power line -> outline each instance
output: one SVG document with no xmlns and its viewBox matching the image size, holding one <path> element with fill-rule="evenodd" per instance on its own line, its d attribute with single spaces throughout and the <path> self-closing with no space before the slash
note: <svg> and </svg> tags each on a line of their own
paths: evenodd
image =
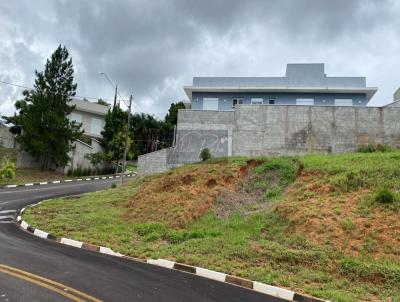
<svg viewBox="0 0 400 302">
<path fill-rule="evenodd" d="M 34 87 L 30 87 L 22 85 L 9 82 L 0 80 L 0 84 L 1 83 L 12 86 L 25 89 L 31 89 Z M 97 100 L 101 99 L 106 101 L 111 102 L 111 100 L 108 100 L 103 98 L 86 96 L 75 95 L 73 97 L 81 99 L 88 99 Z M 141 113 L 145 113 L 145 112 L 140 106 L 135 104 L 136 103 L 132 103 L 136 110 L 137 111 Z M 127 105 L 126 101 L 123 99 L 119 92 L 118 93 L 118 94 L 121 100 Z"/>
<path fill-rule="evenodd" d="M 25 89 L 32 89 L 32 87 L 29 87 L 22 85 L 17 84 L 4 81 L 0 80 L 0 84 L 1 83 L 8 85 Z M 90 99 L 97 100 L 101 99 L 107 101 L 111 101 L 103 98 L 84 96 L 76 95 L 72 97 L 83 99 Z"/>
<path fill-rule="evenodd" d="M 126 100 L 122 97 L 118 89 L 117 90 L 117 86 L 105 72 L 100 72 L 101 75 L 105 75 L 104 76 L 113 88 L 114 89 L 116 89 L 116 92 L 119 97 L 128 108 L 128 105 Z M 133 106 L 138 112 L 145 113 L 145 112 L 140 106 L 133 102 L 132 104 Z"/>
</svg>

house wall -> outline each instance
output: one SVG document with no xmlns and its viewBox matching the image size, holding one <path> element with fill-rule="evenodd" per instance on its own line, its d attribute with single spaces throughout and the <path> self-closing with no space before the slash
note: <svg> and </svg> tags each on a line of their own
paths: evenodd
<svg viewBox="0 0 400 302">
<path fill-rule="evenodd" d="M 9 131 L 9 127 L 8 127 L 4 125 L 0 125 L 0 146 L 7 148 L 14 148 L 15 146 L 15 136 Z"/>
<path fill-rule="evenodd" d="M 193 92 L 191 105 L 191 109 L 196 110 L 203 110 L 203 98 L 211 98 L 215 97 L 219 99 L 219 106 L 218 110 L 223 111 L 233 111 L 233 98 L 243 98 L 243 104 L 251 104 L 251 98 L 262 98 L 267 104 L 269 99 L 274 99 L 276 100 L 275 104 L 280 105 L 296 105 L 296 98 L 314 98 L 314 105 L 329 106 L 333 106 L 335 99 L 353 99 L 353 106 L 366 106 L 367 102 L 366 94 L 348 94 L 316 93 L 203 93 Z"/>
<path fill-rule="evenodd" d="M 186 110 L 179 110 L 178 119 L 176 146 L 166 152 L 152 153 L 145 155 L 146 162 L 139 157 L 138 173 L 152 173 L 153 169 L 159 172 L 164 171 L 172 167 L 199 160 L 198 156 L 203 148 L 208 148 L 215 157 L 225 156 L 296 155 L 315 152 L 320 153 L 332 153 L 351 152 L 366 144 L 387 144 L 400 149 L 400 107 L 349 107 L 278 105 L 274 106 L 258 105 L 241 105 L 233 112 Z M 162 166 L 157 166 L 157 162 L 162 162 Z M 150 169 L 146 167 L 152 165 Z"/>
<path fill-rule="evenodd" d="M 84 169 L 85 168 L 93 168 L 89 160 L 85 156 L 86 154 L 90 154 L 104 151 L 102 147 L 98 141 L 92 138 L 91 146 L 81 141 L 77 140 L 72 143 L 73 146 L 75 146 L 75 150 L 69 152 L 69 156 L 71 157 L 71 161 L 64 167 L 52 167 L 61 173 L 67 173 L 71 168 L 75 169 L 79 166 Z M 17 155 L 17 159 L 16 168 L 32 168 L 36 169 L 40 168 L 40 163 L 27 152 L 23 151 L 18 151 Z M 100 166 L 101 169 L 106 166 Z"/>
<path fill-rule="evenodd" d="M 82 129 L 85 131 L 84 134 L 95 137 L 100 138 L 101 136 L 102 135 L 92 133 L 92 128 L 91 130 L 92 124 L 92 119 L 95 118 L 101 120 L 101 130 L 103 130 L 105 125 L 105 117 L 102 115 L 81 111 L 76 109 L 72 112 L 81 116 Z"/>
<path fill-rule="evenodd" d="M 398 89 L 397 89 L 393 95 L 393 102 L 395 102 L 400 101 L 400 88 Z"/>
</svg>

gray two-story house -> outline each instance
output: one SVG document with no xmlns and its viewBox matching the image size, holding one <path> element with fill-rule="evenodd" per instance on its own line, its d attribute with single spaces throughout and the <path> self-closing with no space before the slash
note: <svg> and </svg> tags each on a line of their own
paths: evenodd
<svg viewBox="0 0 400 302">
<path fill-rule="evenodd" d="M 198 161 L 201 151 L 208 147 L 213 157 L 241 156 L 300 155 L 308 153 L 331 153 L 352 152 L 365 145 L 384 144 L 400 148 L 400 90 L 394 93 L 394 103 L 381 107 L 366 106 L 378 89 L 374 87 L 367 87 L 365 77 L 335 77 L 327 76 L 324 71 L 324 64 L 287 64 L 285 77 L 193 77 L 193 85 L 183 87 L 191 103 L 184 109 L 179 109 L 174 146 L 141 156 L 138 160 L 138 173 L 143 174 L 161 172 L 180 165 Z"/>
<path fill-rule="evenodd" d="M 287 64 L 285 77 L 193 77 L 193 86 L 185 86 L 184 89 L 191 103 L 191 110 L 202 110 L 233 111 L 237 104 L 272 105 L 305 105 L 348 106 L 366 106 L 377 90 L 377 87 L 366 87 L 366 77 L 330 77 L 325 74 L 323 63 L 316 63 L 312 64 Z"/>
</svg>

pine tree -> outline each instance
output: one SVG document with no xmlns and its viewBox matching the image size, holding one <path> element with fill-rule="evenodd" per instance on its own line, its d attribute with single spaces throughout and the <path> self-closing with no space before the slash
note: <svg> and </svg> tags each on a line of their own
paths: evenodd
<svg viewBox="0 0 400 302">
<path fill-rule="evenodd" d="M 106 156 L 108 160 L 116 163 L 117 169 L 119 164 L 119 163 L 123 156 L 125 147 L 125 137 L 127 118 L 127 112 L 122 110 L 119 106 L 115 106 L 109 110 L 105 118 L 105 124 L 104 129 L 101 134 L 102 134 L 101 144 L 104 148 Z M 132 139 L 130 136 L 128 139 L 128 148 L 131 149 L 132 145 Z"/>
<path fill-rule="evenodd" d="M 58 167 L 66 165 L 70 159 L 68 153 L 71 149 L 71 142 L 79 137 L 84 132 L 80 130 L 81 125 L 74 122 L 69 122 L 68 115 L 73 111 L 74 106 L 68 105 L 75 93 L 77 85 L 74 82 L 72 61 L 66 48 L 60 45 L 47 61 L 43 72 L 35 71 L 36 76 L 34 89 L 23 91 L 24 99 L 16 102 L 16 107 L 18 114 L 6 119 L 10 122 L 13 123 L 16 129 L 20 129 L 20 133 L 17 137 L 17 140 L 23 150 L 29 152 L 33 157 L 39 161 L 43 170 L 48 170 L 54 165 Z"/>
</svg>

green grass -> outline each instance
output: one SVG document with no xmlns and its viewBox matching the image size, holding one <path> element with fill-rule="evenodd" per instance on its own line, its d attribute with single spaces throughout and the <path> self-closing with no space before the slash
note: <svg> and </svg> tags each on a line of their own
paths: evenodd
<svg viewBox="0 0 400 302">
<path fill-rule="evenodd" d="M 11 148 L 5 148 L 1 146 L 0 147 L 0 159 L 1 161 L 4 157 L 10 160 L 15 163 L 16 163 L 17 154 L 15 149 Z"/>
<path fill-rule="evenodd" d="M 118 188 L 84 195 L 76 199 L 53 199 L 26 211 L 23 218 L 35 227 L 48 231 L 58 236 L 64 236 L 94 244 L 107 246 L 121 253 L 136 257 L 166 258 L 193 265 L 200 266 L 271 284 L 282 286 L 322 298 L 340 302 L 380 300 L 400 301 L 400 246 L 387 246 L 388 250 L 398 256 L 376 258 L 372 256 L 377 247 L 376 239 L 372 235 L 365 239 L 363 251 L 357 256 L 348 255 L 327 240 L 326 244 L 320 245 L 308 239 L 306 234 L 294 232 L 295 222 L 283 216 L 274 207 L 249 215 L 234 213 L 226 219 L 218 218 L 213 211 L 194 221 L 184 228 L 174 229 L 167 226 L 161 221 L 139 223 L 125 217 L 127 202 L 147 182 L 154 177 L 145 177 Z M 247 184 L 251 190 L 264 190 L 266 195 L 265 202 L 283 203 L 288 185 L 306 200 L 317 200 L 318 194 L 304 191 L 302 186 L 295 181 L 299 170 L 307 172 L 317 171 L 325 175 L 334 189 L 329 196 L 338 197 L 358 189 L 368 188 L 372 190 L 384 186 L 396 192 L 400 190 L 400 152 L 387 152 L 382 153 L 362 153 L 335 155 L 310 155 L 298 158 L 285 157 L 266 160 L 263 164 L 254 169 L 256 183 Z M 367 218 L 377 211 L 394 215 L 399 211 L 398 202 L 391 204 L 376 203 L 372 197 L 360 201 L 356 214 Z M 343 203 L 339 202 L 335 206 L 336 215 L 345 215 L 338 225 L 350 237 L 358 234 L 358 227 L 345 211 L 339 211 Z M 307 207 L 312 215 L 322 215 L 321 208 L 310 203 Z M 195 170 L 199 163 L 179 169 L 177 173 Z M 245 164 L 246 158 L 233 158 L 228 160 Z M 364 225 L 366 229 L 372 228 L 367 219 Z M 219 162 L 214 158 L 209 162 Z"/>
</svg>

